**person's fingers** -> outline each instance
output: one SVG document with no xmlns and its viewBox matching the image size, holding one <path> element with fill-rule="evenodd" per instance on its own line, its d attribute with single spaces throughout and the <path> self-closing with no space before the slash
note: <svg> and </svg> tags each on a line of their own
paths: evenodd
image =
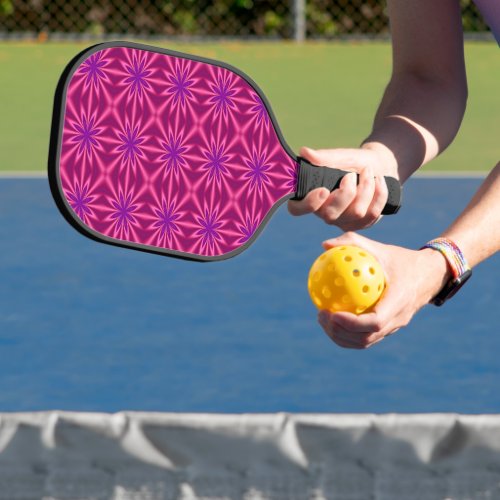
<svg viewBox="0 0 500 500">
<path fill-rule="evenodd" d="M 346 341 L 337 337 L 331 335 L 327 333 L 328 337 L 336 344 L 341 347 L 349 349 L 362 349 L 362 347 L 360 347 L 356 344 L 355 343 Z"/>
<path fill-rule="evenodd" d="M 344 229 L 350 225 L 354 228 L 362 227 L 372 222 L 371 218 L 365 225 L 361 220 L 365 217 L 372 202 L 375 190 L 375 180 L 372 167 L 368 164 L 362 166 L 359 150 L 340 149 L 330 150 L 313 150 L 309 148 L 303 148 L 301 152 L 305 158 L 315 164 L 320 164 L 328 167 L 343 168 L 349 168 L 359 175 L 359 182 L 356 175 L 348 174 L 343 178 L 338 189 L 331 193 L 329 197 L 315 213 L 329 224 L 335 224 Z"/>
<path fill-rule="evenodd" d="M 379 332 L 384 335 L 392 334 L 400 328 L 407 325 L 411 320 L 417 309 L 411 306 L 415 301 L 415 297 L 403 295 L 403 292 L 396 287 L 391 287 L 388 283 L 380 299 L 375 306 L 373 312 L 378 318 L 373 322 L 378 328 Z M 407 302 L 408 306 L 401 309 L 400 304 Z"/>
<path fill-rule="evenodd" d="M 344 311 L 339 311 L 341 312 L 329 313 L 329 316 L 324 315 L 323 318 L 335 327 L 333 328 L 342 329 L 350 333 L 367 334 L 374 332 L 370 325 L 371 322 L 360 321 L 361 315 L 356 315 L 350 312 Z"/>
<path fill-rule="evenodd" d="M 368 343 L 367 340 L 370 334 L 359 334 L 350 332 L 344 329 L 333 322 L 330 324 L 329 335 L 331 338 L 335 338 L 340 340 L 345 343 L 356 348 L 361 349 L 366 348 Z"/>
<path fill-rule="evenodd" d="M 371 340 L 366 344 L 365 349 L 370 348 L 384 340 L 385 338 L 386 337 L 382 336 L 376 339 L 372 340 Z"/>
<path fill-rule="evenodd" d="M 383 176 L 376 176 L 373 178 L 374 184 L 374 189 L 371 200 L 364 216 L 362 217 L 349 217 L 349 212 L 351 212 L 351 207 L 348 208 L 344 214 L 339 220 L 337 225 L 345 231 L 352 231 L 369 228 L 374 225 L 383 217 L 382 213 L 388 198 L 388 190 Z M 355 210 L 359 213 L 364 210 L 364 206 L 359 205 Z M 354 201 L 353 206 L 358 201 Z M 367 193 L 365 190 L 365 197 Z"/>
<path fill-rule="evenodd" d="M 327 335 L 335 342 L 344 347 L 351 346 L 355 343 L 350 339 L 338 334 L 336 329 L 336 325 L 331 321 L 332 313 L 326 310 L 321 310 L 318 314 L 318 322 L 322 327 Z"/>
<path fill-rule="evenodd" d="M 370 220 L 375 221 L 379 219 L 383 210 L 388 199 L 388 190 L 386 182 L 384 176 L 378 174 L 375 178 L 375 188 L 372 203 L 369 208 L 366 215 Z"/>
<path fill-rule="evenodd" d="M 356 349 L 361 349 L 363 348 L 357 340 L 344 335 L 340 334 L 330 325 L 326 324 L 327 325 L 322 325 L 323 329 L 329 338 L 334 342 L 341 347 L 345 348 Z"/>
<path fill-rule="evenodd" d="M 315 213 L 324 219 L 323 214 L 317 213 L 322 206 L 328 207 L 332 200 L 337 198 L 325 188 L 319 188 L 308 193 L 304 199 L 299 201 L 288 201 L 288 210 L 292 215 L 299 216 L 311 213 Z M 316 166 L 331 166 L 334 162 L 338 161 L 343 165 L 343 153 L 337 154 L 335 150 L 316 150 L 306 147 L 302 147 L 299 152 L 301 156 Z M 340 204 L 342 211 L 354 196 L 356 191 L 355 184 L 352 186 L 352 179 L 348 187 L 344 189 L 339 200 L 334 205 L 332 220 L 334 220 L 336 211 L 335 207 Z M 348 192 L 354 193 L 350 197 Z M 347 201 L 344 200 L 347 196 Z"/>
<path fill-rule="evenodd" d="M 401 326 L 405 326 L 411 318 L 411 316 L 405 319 L 401 315 L 395 308 L 400 301 L 399 297 L 393 294 L 386 289 L 380 300 L 371 312 L 357 315 L 347 312 L 339 312 L 330 318 L 330 322 L 334 323 L 334 327 L 337 331 L 360 336 L 369 343 L 373 341 L 396 332 Z"/>
<path fill-rule="evenodd" d="M 313 190 L 309 193 L 308 193 L 304 199 L 297 201 L 288 201 L 288 209 L 291 215 L 297 216 L 304 215 L 309 213 L 316 212 L 325 202 L 331 193 L 325 188 L 319 188 Z"/>
<path fill-rule="evenodd" d="M 401 328 L 386 324 L 383 328 L 377 329 L 380 324 L 375 317 L 375 313 L 370 313 L 364 314 L 358 316 L 351 313 L 345 312 L 332 313 L 323 309 L 318 315 L 318 322 L 323 328 L 326 334 L 337 344 L 347 348 L 364 349 L 368 348 L 382 341 L 385 337 L 393 334 Z M 371 317 L 366 318 L 363 316 L 368 316 L 371 314 Z M 360 322 L 355 320 L 361 319 Z"/>
<path fill-rule="evenodd" d="M 330 323 L 329 325 L 325 325 L 323 328 L 329 337 L 338 344 L 346 347 L 358 349 L 365 349 L 383 340 L 384 335 L 378 334 L 356 333 L 350 332 L 340 327 L 334 323 Z"/>
<path fill-rule="evenodd" d="M 339 188 L 333 192 L 324 200 L 325 192 L 319 198 L 308 195 L 302 202 L 290 201 L 288 205 L 290 213 L 294 215 L 302 215 L 313 212 L 330 225 L 335 225 L 345 231 L 364 229 L 377 223 L 388 198 L 388 190 L 382 174 L 375 175 L 374 169 L 378 169 L 380 162 L 372 150 L 342 148 L 328 149 L 314 149 L 303 146 L 300 150 L 300 155 L 314 165 L 337 168 L 345 171 L 359 173 L 359 183 L 354 182 L 353 175 L 346 175 L 342 180 Z"/>
<path fill-rule="evenodd" d="M 372 168 L 368 166 L 361 171 L 359 175 L 359 180 L 356 191 L 356 196 L 344 213 L 344 217 L 347 222 L 357 220 L 355 221 L 363 220 L 366 216 L 369 208 L 373 201 L 375 190 L 375 180 L 373 170 Z"/>
<path fill-rule="evenodd" d="M 384 317 L 375 311 L 357 315 L 347 312 L 339 312 L 335 314 L 335 323 L 346 330 L 350 332 L 362 334 L 368 334 L 380 332 L 382 331 L 387 323 Z"/>
<path fill-rule="evenodd" d="M 334 323 L 329 326 L 328 334 L 332 339 L 334 338 L 339 340 L 350 346 L 354 346 L 358 349 L 366 349 L 382 341 L 387 336 L 391 335 L 399 329 L 395 328 L 392 332 L 387 333 L 379 332 L 372 333 L 362 332 L 361 333 L 349 331 Z"/>
<path fill-rule="evenodd" d="M 359 183 L 355 174 L 347 174 L 342 180 L 338 189 L 327 196 L 327 192 L 309 193 L 302 201 L 289 201 L 288 206 L 289 212 L 293 215 L 302 215 L 313 212 L 329 224 L 336 224 L 345 229 L 350 227 L 354 228 L 363 227 L 374 222 L 373 217 L 369 217 L 367 222 L 363 224 L 362 220 L 366 215 L 372 203 L 376 186 L 373 170 L 369 164 L 363 164 L 362 154 L 359 150 L 351 149 L 316 150 L 302 146 L 299 154 L 314 165 L 341 168 L 348 168 L 355 172 L 359 172 Z"/>
<path fill-rule="evenodd" d="M 354 332 L 346 329 L 342 326 L 336 320 L 338 313 L 331 313 L 328 311 L 321 311 L 318 315 L 318 321 L 330 338 L 338 344 L 343 343 L 342 347 L 347 347 L 359 349 L 363 349 L 383 339 L 383 335 L 378 334 L 374 334 L 370 332 Z"/>
<path fill-rule="evenodd" d="M 319 209 L 315 213 L 324 220 L 327 224 L 335 224 L 340 216 L 352 202 L 355 199 L 357 190 L 357 177 L 356 173 L 349 173 L 342 178 L 339 188 L 332 192 Z"/>
</svg>

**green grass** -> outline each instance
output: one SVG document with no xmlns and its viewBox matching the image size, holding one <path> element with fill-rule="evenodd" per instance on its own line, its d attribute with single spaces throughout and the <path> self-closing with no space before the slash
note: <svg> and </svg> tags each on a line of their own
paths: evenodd
<svg viewBox="0 0 500 500">
<path fill-rule="evenodd" d="M 296 151 L 302 144 L 314 147 L 356 147 L 370 130 L 373 116 L 390 73 L 391 66 L 390 45 L 386 43 L 309 43 L 303 45 L 288 43 L 236 43 L 184 44 L 176 43 L 167 45 L 174 49 L 223 60 L 238 67 L 247 73 L 258 83 L 270 100 L 287 142 Z M 0 170 L 45 171 L 46 165 L 53 94 L 59 76 L 67 61 L 88 44 L 64 43 L 2 43 L 0 49 Z M 425 168 L 435 170 L 489 170 L 498 160 L 498 132 L 500 128 L 498 91 L 497 87 L 500 80 L 500 65 L 497 46 L 492 43 L 470 43 L 465 46 L 469 79 L 469 104 L 462 128 L 454 143 L 443 155 Z"/>
</svg>

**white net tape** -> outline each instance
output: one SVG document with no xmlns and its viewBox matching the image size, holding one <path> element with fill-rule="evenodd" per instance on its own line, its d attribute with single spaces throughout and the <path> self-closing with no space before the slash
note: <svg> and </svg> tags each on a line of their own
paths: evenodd
<svg viewBox="0 0 500 500">
<path fill-rule="evenodd" d="M 416 415 L 272 414 L 258 415 L 138 413 L 97 414 L 89 413 L 43 412 L 0 414 L 0 500 L 216 500 L 449 500 L 500 500 L 500 415 L 480 415 L 428 414 Z"/>
</svg>

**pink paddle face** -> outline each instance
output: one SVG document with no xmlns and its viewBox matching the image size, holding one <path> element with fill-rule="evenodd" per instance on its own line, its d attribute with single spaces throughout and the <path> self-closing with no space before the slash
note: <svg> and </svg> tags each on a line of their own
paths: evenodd
<svg viewBox="0 0 500 500">
<path fill-rule="evenodd" d="M 105 43 L 87 50 L 69 65 L 59 84 L 54 113 L 49 170 L 52 191 L 63 214 L 78 230 L 99 241 L 199 260 L 217 260 L 233 256 L 248 246 L 280 204 L 295 194 L 299 167 L 293 154 L 283 140 L 263 94 L 250 79 L 234 69 L 213 61 L 200 60 L 194 57 L 130 43 Z"/>
</svg>

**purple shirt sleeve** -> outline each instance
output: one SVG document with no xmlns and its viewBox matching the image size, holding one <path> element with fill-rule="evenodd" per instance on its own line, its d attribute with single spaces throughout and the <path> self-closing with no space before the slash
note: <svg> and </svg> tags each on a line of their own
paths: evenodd
<svg viewBox="0 0 500 500">
<path fill-rule="evenodd" d="M 489 26 L 498 44 L 500 45 L 500 0 L 474 0 L 477 6 L 481 12 L 486 22 Z"/>
</svg>

